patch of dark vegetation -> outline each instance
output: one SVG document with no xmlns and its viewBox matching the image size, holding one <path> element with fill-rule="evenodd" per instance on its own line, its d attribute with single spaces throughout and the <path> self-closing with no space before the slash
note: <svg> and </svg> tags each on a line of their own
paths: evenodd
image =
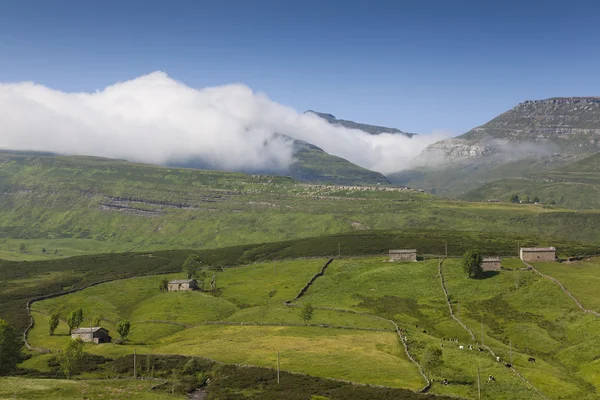
<svg viewBox="0 0 600 400">
<path fill-rule="evenodd" d="M 226 399 L 235 400 L 309 400 L 316 396 L 321 396 L 331 400 L 370 400 L 374 399 L 383 400 L 404 400 L 449 399 L 449 397 L 426 394 L 417 394 L 408 390 L 355 385 L 348 383 L 291 373 L 281 372 L 279 385 L 277 381 L 276 372 L 270 369 L 251 367 L 239 367 L 227 365 L 219 368 L 213 382 L 207 388 L 208 400 Z"/>
</svg>

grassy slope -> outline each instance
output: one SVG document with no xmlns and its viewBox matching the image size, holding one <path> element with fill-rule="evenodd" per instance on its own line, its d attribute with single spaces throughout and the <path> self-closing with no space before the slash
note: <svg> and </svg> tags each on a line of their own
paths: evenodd
<svg viewBox="0 0 600 400">
<path fill-rule="evenodd" d="M 131 399 L 142 400 L 184 399 L 184 397 L 151 392 L 149 388 L 156 383 L 150 382 L 127 380 L 81 380 L 33 379 L 4 377 L 0 379 L 0 398 L 21 399 L 32 400 L 36 399 L 51 400 L 63 400 L 89 398 Z"/>
<path fill-rule="evenodd" d="M 470 200 L 483 200 L 491 198 L 507 199 L 513 192 L 522 196 L 528 195 L 532 198 L 537 195 L 542 202 L 547 203 L 552 200 L 565 207 L 576 209 L 600 209 L 600 159 L 600 154 L 596 154 L 566 166 L 545 171 L 531 171 L 519 174 L 518 178 L 502 179 L 484 185 L 467 193 L 464 198 Z"/>
<path fill-rule="evenodd" d="M 389 181 L 382 174 L 362 168 L 342 158 L 331 155 L 319 149 L 313 148 L 307 146 L 297 152 L 294 157 L 295 161 L 290 167 L 289 175 L 299 181 L 316 183 L 346 185 L 373 185 L 378 184 L 389 185 Z"/>
<path fill-rule="evenodd" d="M 103 159 L 80 157 L 28 157 L 0 154 L 0 253 L 12 258 L 18 257 L 20 244 L 27 245 L 23 257 L 32 258 L 42 257 L 53 258 L 84 253 L 157 250 L 179 248 L 212 248 L 232 245 L 309 237 L 374 229 L 385 230 L 428 229 L 471 232 L 475 231 L 561 237 L 584 242 L 594 242 L 600 239 L 596 226 L 600 221 L 600 212 L 577 213 L 569 210 L 524 206 L 478 204 L 438 200 L 425 194 L 351 190 L 300 185 L 286 178 L 158 167 Z"/>
<path fill-rule="evenodd" d="M 549 397 L 592 399 L 600 388 L 597 359 L 600 355 L 600 342 L 596 333 L 600 327 L 600 321 L 579 311 L 572 302 L 555 284 L 528 271 L 503 271 L 482 280 L 469 280 L 464 277 L 459 260 L 445 260 L 444 273 L 454 308 L 462 320 L 480 337 L 483 316 L 484 341 L 505 360 L 510 360 L 509 340 L 512 344 L 513 365 Z M 382 256 L 336 260 L 299 303 L 309 302 L 316 306 L 338 307 L 392 318 L 400 324 L 408 338 L 411 351 L 419 360 L 427 347 L 443 345 L 444 366 L 428 371 L 436 381 L 446 378 L 451 381 L 450 387 L 434 383 L 432 392 L 471 397 L 476 395 L 475 365 L 479 364 L 483 375 L 492 374 L 498 381 L 492 386 L 485 385 L 483 395 L 494 399 L 537 398 L 524 383 L 485 352 L 463 351 L 441 338 L 459 338 L 461 345 L 472 343 L 468 335 L 449 316 L 437 274 L 437 259 L 415 263 L 387 263 Z M 387 385 L 415 388 L 421 384 L 418 375 L 405 358 L 393 333 L 328 329 L 309 327 L 199 326 L 187 329 L 171 325 L 136 323 L 132 330 L 131 345 L 87 346 L 91 352 L 114 357 L 129 354 L 135 346 L 139 354 L 154 353 L 192 354 L 212 357 L 225 362 L 247 363 L 272 367 L 276 350 L 282 352 L 282 368 L 293 371 Z M 227 270 L 217 275 L 220 297 L 211 299 L 201 293 L 172 293 L 183 310 L 190 309 L 196 295 L 208 302 L 225 302 L 242 308 L 225 319 L 249 322 L 300 322 L 296 310 L 278 305 L 295 293 L 306 279 L 324 263 L 323 259 L 261 263 Z M 111 297 L 115 293 L 144 303 L 140 295 L 151 278 L 140 278 L 100 286 L 64 297 L 61 302 L 49 300 L 38 303 L 35 307 L 49 312 L 59 304 L 84 304 L 89 291 L 98 290 L 102 295 L 98 302 L 106 307 L 107 313 L 119 307 Z M 387 327 L 366 316 L 317 310 L 313 322 L 362 327 Z M 58 335 L 50 338 L 45 331 L 45 314 L 34 313 L 38 323 L 31 333 L 32 344 L 57 349 L 67 340 L 64 323 L 59 328 Z M 593 302 L 595 293 L 591 284 L 576 294 Z M 594 260 L 581 267 L 593 277 L 597 266 Z M 515 259 L 504 262 L 507 267 L 518 268 L 519 261 Z M 198 303 L 191 313 L 204 313 L 204 305 Z M 40 365 L 34 358 L 25 364 L 30 367 Z M 531 355 L 537 358 L 536 365 L 526 362 Z M 539 265 L 548 269 L 555 265 Z M 215 320 L 224 317 L 216 313 Z"/>
</svg>

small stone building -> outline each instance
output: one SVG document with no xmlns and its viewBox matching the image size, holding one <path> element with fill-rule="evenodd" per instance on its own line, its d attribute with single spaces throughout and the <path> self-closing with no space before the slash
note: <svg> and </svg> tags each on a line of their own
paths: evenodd
<svg viewBox="0 0 600 400">
<path fill-rule="evenodd" d="M 83 342 L 90 342 L 98 344 L 101 343 L 110 343 L 112 338 L 108 335 L 109 331 L 101 327 L 89 327 L 87 328 L 79 328 L 74 330 L 71 334 L 71 338 L 74 339 L 80 338 Z"/>
<path fill-rule="evenodd" d="M 417 250 L 415 249 L 401 249 L 399 250 L 389 250 L 389 261 L 416 261 L 417 259 Z"/>
<path fill-rule="evenodd" d="M 481 266 L 483 271 L 500 271 L 501 269 L 501 259 L 498 257 L 486 257 L 482 259 L 482 263 Z"/>
<path fill-rule="evenodd" d="M 197 290 L 198 288 L 198 284 L 196 280 L 194 279 L 187 279 L 185 280 L 174 280 L 169 282 L 168 285 L 168 291 L 182 291 Z"/>
<path fill-rule="evenodd" d="M 526 262 L 533 261 L 555 261 L 556 257 L 556 249 L 553 247 L 549 247 L 545 248 L 520 248 L 520 259 Z"/>
</svg>

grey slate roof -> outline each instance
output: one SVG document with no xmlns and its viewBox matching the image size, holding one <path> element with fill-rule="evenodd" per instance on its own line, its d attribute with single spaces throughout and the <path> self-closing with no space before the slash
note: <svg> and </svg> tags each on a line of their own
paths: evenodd
<svg viewBox="0 0 600 400">
<path fill-rule="evenodd" d="M 167 283 L 171 284 L 182 284 L 186 283 L 197 282 L 195 279 L 188 279 L 184 280 L 174 280 Z"/>
<path fill-rule="evenodd" d="M 107 332 L 109 331 L 104 328 L 100 327 L 95 327 L 89 328 L 79 328 L 72 331 L 72 334 L 85 334 L 94 333 L 100 330 L 103 330 Z M 91 329 L 91 333 L 90 331 Z"/>
</svg>

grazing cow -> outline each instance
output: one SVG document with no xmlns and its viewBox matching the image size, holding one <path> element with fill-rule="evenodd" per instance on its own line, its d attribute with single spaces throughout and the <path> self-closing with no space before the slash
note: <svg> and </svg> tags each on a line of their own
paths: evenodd
<svg viewBox="0 0 600 400">
<path fill-rule="evenodd" d="M 460 350 L 463 350 L 464 348 L 463 344 L 462 346 L 461 344 L 459 347 Z"/>
<path fill-rule="evenodd" d="M 426 334 L 428 332 L 425 330 L 421 331 Z"/>
<path fill-rule="evenodd" d="M 505 366 L 505 367 L 510 368 L 512 368 L 512 365 L 510 363 L 506 363 Z"/>
<path fill-rule="evenodd" d="M 532 357 L 531 357 L 527 360 L 531 363 L 536 363 L 536 359 Z"/>
<path fill-rule="evenodd" d="M 497 356 L 496 359 L 497 362 L 500 362 L 501 361 L 499 356 Z"/>
<path fill-rule="evenodd" d="M 478 347 L 478 351 L 481 352 L 485 351 L 480 347 Z"/>
<path fill-rule="evenodd" d="M 468 348 L 469 350 L 473 350 L 473 349 L 472 345 L 469 345 Z"/>
<path fill-rule="evenodd" d="M 440 344 L 441 348 L 444 348 L 444 345 L 442 343 Z"/>
<path fill-rule="evenodd" d="M 448 385 L 449 383 L 447 379 L 444 379 L 442 382 L 443 385 Z"/>
<path fill-rule="evenodd" d="M 495 379 L 493 375 L 489 375 L 488 379 L 488 383 L 495 381 Z"/>
</svg>

